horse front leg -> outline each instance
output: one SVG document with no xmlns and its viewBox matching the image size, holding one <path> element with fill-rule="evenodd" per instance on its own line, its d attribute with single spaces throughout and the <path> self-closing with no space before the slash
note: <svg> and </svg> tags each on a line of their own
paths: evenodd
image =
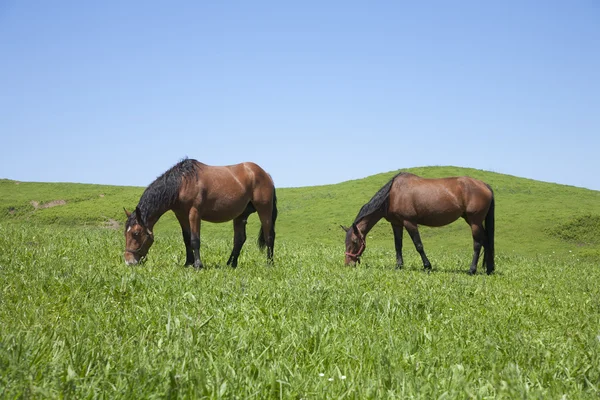
<svg viewBox="0 0 600 400">
<path fill-rule="evenodd" d="M 404 225 L 406 228 L 414 244 L 416 249 L 420 255 L 422 259 L 423 265 L 425 270 L 431 270 L 431 264 L 426 255 L 424 249 L 420 236 L 417 225 L 409 222 L 405 221 Z"/>
<path fill-rule="evenodd" d="M 189 220 L 188 215 L 180 212 L 175 212 L 176 216 L 180 224 L 184 243 L 186 251 L 186 257 L 185 266 L 193 265 L 194 261 L 194 255 L 191 244 L 191 233 Z"/>
<path fill-rule="evenodd" d="M 403 267 L 402 245 L 403 235 L 403 225 L 401 224 L 399 225 L 392 225 L 394 236 L 394 241 L 396 253 L 396 259 L 397 263 L 396 268 L 399 269 Z"/>
<path fill-rule="evenodd" d="M 200 236 L 201 220 L 197 210 L 193 207 L 189 214 L 190 232 L 190 245 L 192 249 L 194 259 L 193 264 L 194 268 L 198 269 L 203 268 L 203 265 L 200 258 Z"/>
</svg>

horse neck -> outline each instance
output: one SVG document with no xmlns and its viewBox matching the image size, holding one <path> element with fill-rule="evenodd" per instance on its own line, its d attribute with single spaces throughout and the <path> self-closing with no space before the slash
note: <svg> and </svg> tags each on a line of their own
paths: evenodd
<svg viewBox="0 0 600 400">
<path fill-rule="evenodd" d="M 377 212 L 368 215 L 364 217 L 355 224 L 364 237 L 368 234 L 368 233 L 376 224 L 382 217 L 383 219 L 383 214 Z"/>
<path fill-rule="evenodd" d="M 162 215 L 171 209 L 171 207 L 167 205 L 161 204 L 160 205 L 154 202 L 150 201 L 142 196 L 138 205 L 142 216 L 145 226 L 152 231 L 154 226 L 158 221 Z"/>
<path fill-rule="evenodd" d="M 154 226 L 158 221 L 162 215 L 168 211 L 168 209 L 166 210 L 162 210 L 162 209 L 157 212 L 151 213 L 146 216 L 144 220 L 145 220 L 146 227 L 152 231 Z"/>
</svg>

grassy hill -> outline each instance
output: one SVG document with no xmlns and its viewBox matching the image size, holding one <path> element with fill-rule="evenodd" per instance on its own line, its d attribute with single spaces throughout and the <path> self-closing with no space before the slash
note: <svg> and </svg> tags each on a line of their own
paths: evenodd
<svg viewBox="0 0 600 400">
<path fill-rule="evenodd" d="M 520 254 L 524 255 L 551 254 L 581 258 L 600 258 L 600 192 L 569 186 L 548 183 L 480 170 L 454 167 L 425 167 L 404 170 L 426 177 L 435 177 L 468 175 L 485 181 L 494 188 L 497 204 L 496 219 L 497 254 Z M 117 227 L 124 222 L 123 207 L 134 208 L 145 188 L 65 183 L 35 183 L 0 180 L 0 222 L 25 222 L 37 224 L 58 224 L 68 226 Z M 390 171 L 365 178 L 332 185 L 278 189 L 279 209 L 280 213 L 277 226 L 278 242 L 308 246 L 316 244 L 343 245 L 344 234 L 338 226 L 350 224 L 363 204 L 398 171 Z M 426 251 L 432 255 L 459 252 L 463 254 L 471 254 L 470 230 L 463 220 L 442 228 L 420 228 Z M 379 249 L 385 252 L 393 252 L 391 227 L 382 220 L 369 234 L 367 252 Z M 203 223 L 202 233 L 205 238 L 231 239 L 232 225 Z M 172 213 L 167 213 L 156 226 L 157 241 L 164 235 L 179 235 L 179 228 Z M 250 217 L 248 229 L 250 239 L 254 238 L 259 228 L 257 214 Z M 414 251 L 408 239 L 405 243 L 408 252 Z"/>
</svg>

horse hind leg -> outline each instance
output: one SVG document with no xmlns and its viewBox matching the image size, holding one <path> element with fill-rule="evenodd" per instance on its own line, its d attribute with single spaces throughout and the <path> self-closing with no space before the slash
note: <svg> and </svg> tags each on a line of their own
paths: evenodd
<svg viewBox="0 0 600 400">
<path fill-rule="evenodd" d="M 233 249 L 226 265 L 230 265 L 234 268 L 236 268 L 238 263 L 238 259 L 242 248 L 246 240 L 246 229 L 247 219 L 249 215 L 256 211 L 252 203 L 249 203 L 246 208 L 244 212 L 233 220 L 234 232 L 234 240 Z"/>
<path fill-rule="evenodd" d="M 487 236 L 485 231 L 482 225 L 473 223 L 469 225 L 471 225 L 473 241 L 473 256 L 471 265 L 469 270 L 469 274 L 474 275 L 477 270 L 477 265 L 480 257 L 481 249 L 487 242 Z"/>
<path fill-rule="evenodd" d="M 273 264 L 274 245 L 275 237 L 274 222 L 272 218 L 272 207 L 262 207 L 257 210 L 258 212 L 261 223 L 261 230 L 259 234 L 259 238 L 258 242 L 260 247 L 267 246 L 267 261 L 269 265 Z"/>
<path fill-rule="evenodd" d="M 246 225 L 247 221 L 246 218 L 236 217 L 233 222 L 234 228 L 234 242 L 232 251 L 230 256 L 227 262 L 227 265 L 231 265 L 233 268 L 237 268 L 238 260 L 242 247 L 246 240 Z"/>
</svg>

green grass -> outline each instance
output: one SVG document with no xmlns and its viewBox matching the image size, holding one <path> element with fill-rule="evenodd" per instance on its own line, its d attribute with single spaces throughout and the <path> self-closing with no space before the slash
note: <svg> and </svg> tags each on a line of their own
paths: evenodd
<svg viewBox="0 0 600 400">
<path fill-rule="evenodd" d="M 143 189 L 88 185 L 0 182 L 0 263 L 0 398 L 428 398 L 597 398 L 600 394 L 600 279 L 596 218 L 600 214 L 599 193 L 468 169 L 467 174 L 482 177 L 494 186 L 497 198 L 497 274 L 467 276 L 472 243 L 465 223 L 422 232 L 424 243 L 435 270 L 430 274 L 423 273 L 420 258 L 407 242 L 404 270 L 395 270 L 391 230 L 382 223 L 371 233 L 362 264 L 355 268 L 343 267 L 343 234 L 338 224 L 351 222 L 360 207 L 393 173 L 336 185 L 278 190 L 280 212 L 274 267 L 268 267 L 254 243 L 258 226 L 254 216 L 238 269 L 225 267 L 232 243 L 230 224 L 203 226 L 203 271 L 182 267 L 185 255 L 176 223 L 169 214 L 155 227 L 156 241 L 144 266 L 126 267 L 122 259 L 123 231 L 103 227 L 109 219 L 121 220 L 122 206 L 133 207 Z M 455 175 L 465 171 L 454 168 L 429 168 L 416 171 L 422 174 Z M 30 201 L 42 203 L 63 199 L 67 205 L 35 210 Z"/>
<path fill-rule="evenodd" d="M 599 270 L 588 264 L 578 265 L 548 256 L 528 259 L 517 256 L 499 256 L 499 272 L 493 276 L 467 276 L 468 257 L 437 254 L 436 272 L 424 274 L 417 257 L 408 257 L 406 270 L 394 271 L 389 251 L 379 250 L 358 268 L 343 267 L 337 247 L 315 245 L 301 249 L 284 240 L 277 248 L 276 267 L 265 267 L 264 257 L 252 245 L 246 248 L 237 271 L 223 266 L 231 246 L 228 241 L 207 239 L 204 249 L 206 269 L 198 272 L 181 266 L 183 259 L 177 234 L 165 234 L 144 267 L 126 268 L 121 258 L 121 233 L 108 230 L 11 226 L 0 226 L 0 288 L 0 396 L 5 398 L 26 397 L 75 397 L 144 398 L 157 397 L 322 398 L 417 397 L 530 398 L 593 397 L 600 394 L 600 307 Z"/>
</svg>

